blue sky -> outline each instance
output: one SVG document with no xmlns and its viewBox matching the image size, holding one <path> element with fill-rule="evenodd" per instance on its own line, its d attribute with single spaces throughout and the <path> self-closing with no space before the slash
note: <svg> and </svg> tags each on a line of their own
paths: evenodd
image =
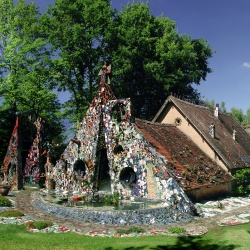
<svg viewBox="0 0 250 250">
<path fill-rule="evenodd" d="M 217 103 L 225 102 L 228 112 L 232 107 L 241 108 L 245 114 L 250 105 L 249 97 L 250 91 L 249 83 L 250 81 L 250 0 L 149 0 L 149 5 L 153 15 L 156 16 L 162 15 L 176 22 L 176 27 L 180 35 L 185 33 L 193 38 L 197 38 L 204 37 L 215 52 L 213 56 L 209 61 L 209 65 L 214 71 L 207 76 L 206 81 L 201 82 L 200 86 L 195 86 L 204 98 L 204 99 L 213 100 Z M 48 4 L 54 5 L 54 0 L 32 0 L 40 7 L 41 13 L 45 10 Z M 121 5 L 125 5 L 130 1 L 126 0 L 112 0 L 112 6 L 119 10 Z M 26 1 L 31 3 L 31 0 Z M 147 1 L 141 0 L 145 3 Z"/>
</svg>

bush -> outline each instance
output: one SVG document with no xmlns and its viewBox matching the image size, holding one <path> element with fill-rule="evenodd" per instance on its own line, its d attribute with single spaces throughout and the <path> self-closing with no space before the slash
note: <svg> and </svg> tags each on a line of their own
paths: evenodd
<svg viewBox="0 0 250 250">
<path fill-rule="evenodd" d="M 234 191 L 235 191 L 235 195 L 245 195 L 250 194 L 250 169 L 244 169 L 240 170 L 237 170 L 235 175 L 234 176 L 235 179 L 237 184 Z"/>
<path fill-rule="evenodd" d="M 28 228 L 38 229 L 39 230 L 44 229 L 53 225 L 54 224 L 50 221 L 33 221 L 35 222 L 31 222 L 28 224 Z"/>
<path fill-rule="evenodd" d="M 145 230 L 141 228 L 133 227 L 129 228 L 131 229 L 123 229 L 117 230 L 117 233 L 120 234 L 124 234 L 139 233 L 145 233 Z"/>
<path fill-rule="evenodd" d="M 17 217 L 24 216 L 24 214 L 17 210 L 11 210 L 7 211 L 4 211 L 0 213 L 0 217 Z"/>
<path fill-rule="evenodd" d="M 10 207 L 12 205 L 11 201 L 7 198 L 2 196 L 0 196 L 0 207 Z"/>
<path fill-rule="evenodd" d="M 106 205 L 117 205 L 119 201 L 119 193 L 115 192 L 117 193 L 115 193 L 112 195 L 107 195 L 103 197 L 103 203 Z"/>
<path fill-rule="evenodd" d="M 186 229 L 184 228 L 176 227 L 172 227 L 168 229 L 169 232 L 175 234 L 182 234 L 186 232 Z"/>
</svg>

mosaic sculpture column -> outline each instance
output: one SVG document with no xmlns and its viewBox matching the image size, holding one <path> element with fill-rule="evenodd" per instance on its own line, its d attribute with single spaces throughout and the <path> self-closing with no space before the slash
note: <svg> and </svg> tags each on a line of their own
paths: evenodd
<svg viewBox="0 0 250 250">
<path fill-rule="evenodd" d="M 11 135 L 6 155 L 4 159 L 4 164 L 3 168 L 4 176 L 4 183 L 12 185 L 11 189 L 14 190 L 18 190 L 22 189 L 23 185 L 22 176 L 21 149 L 21 145 L 19 137 L 19 120 L 17 116 L 15 126 Z"/>
</svg>

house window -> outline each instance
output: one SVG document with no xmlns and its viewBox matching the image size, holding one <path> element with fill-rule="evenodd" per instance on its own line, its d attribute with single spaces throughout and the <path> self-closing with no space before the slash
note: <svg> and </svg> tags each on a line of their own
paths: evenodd
<svg viewBox="0 0 250 250">
<path fill-rule="evenodd" d="M 176 126 L 180 126 L 182 121 L 181 118 L 177 117 L 175 120 L 175 122 Z"/>
</svg>

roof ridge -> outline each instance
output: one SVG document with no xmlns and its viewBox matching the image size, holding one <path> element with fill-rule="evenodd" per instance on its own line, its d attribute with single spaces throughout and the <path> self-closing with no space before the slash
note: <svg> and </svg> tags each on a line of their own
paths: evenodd
<svg viewBox="0 0 250 250">
<path fill-rule="evenodd" d="M 156 122 L 146 120 L 138 118 L 135 118 L 136 121 L 141 122 L 148 124 L 155 125 L 161 127 L 176 127 L 176 125 L 172 124 L 167 124 Z"/>
<path fill-rule="evenodd" d="M 192 103 L 181 99 L 171 95 L 170 94 L 169 99 L 175 98 L 174 99 L 178 100 L 176 101 L 184 102 L 186 104 L 198 107 L 198 108 L 202 108 L 207 109 L 212 111 L 215 109 L 212 109 L 209 107 L 197 104 Z M 230 113 L 221 112 L 220 110 L 220 115 L 232 116 Z"/>
</svg>

